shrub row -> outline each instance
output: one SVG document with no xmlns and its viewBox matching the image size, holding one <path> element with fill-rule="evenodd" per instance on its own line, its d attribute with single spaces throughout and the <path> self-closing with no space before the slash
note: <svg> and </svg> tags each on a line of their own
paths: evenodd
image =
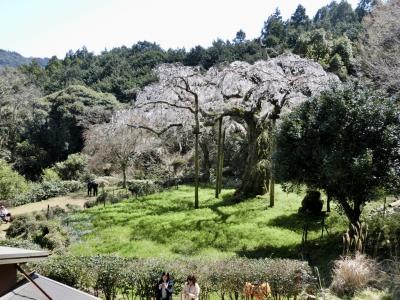
<svg viewBox="0 0 400 300">
<path fill-rule="evenodd" d="M 78 181 L 69 180 L 71 181 L 44 181 L 40 183 L 31 183 L 27 192 L 19 195 L 10 201 L 9 205 L 13 206 L 17 206 L 22 205 L 28 203 L 41 201 L 56 196 L 65 195 L 70 192 L 74 192 L 79 190 L 83 188 L 83 184 Z"/>
<path fill-rule="evenodd" d="M 307 263 L 301 261 L 285 259 L 265 259 L 261 260 L 241 258 L 236 258 L 227 260 L 211 261 L 204 259 L 183 258 L 175 260 L 122 258 L 117 256 L 102 256 L 88 257 L 64 256 L 54 256 L 45 262 L 35 266 L 38 272 L 44 275 L 66 284 L 92 293 L 96 295 L 102 294 L 107 299 L 114 299 L 118 294 L 123 295 L 124 299 L 149 299 L 155 297 L 155 288 L 162 272 L 167 271 L 171 273 L 174 281 L 174 293 L 179 294 L 187 276 L 192 273 L 197 277 L 201 290 L 201 299 L 209 299 L 210 293 L 218 293 L 221 298 L 238 299 L 246 282 L 258 283 L 269 282 L 274 299 L 282 297 L 290 298 L 300 294 L 305 288 L 315 287 L 315 280 Z"/>
</svg>

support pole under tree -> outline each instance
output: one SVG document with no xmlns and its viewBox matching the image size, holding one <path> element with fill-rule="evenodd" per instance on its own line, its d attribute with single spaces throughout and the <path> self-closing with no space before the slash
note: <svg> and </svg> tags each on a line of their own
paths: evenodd
<svg viewBox="0 0 400 300">
<path fill-rule="evenodd" d="M 127 186 L 126 185 L 127 178 L 126 177 L 126 166 L 124 166 L 126 165 L 122 166 L 123 180 L 123 187 L 125 190 Z"/>
<path fill-rule="evenodd" d="M 227 130 L 223 129 L 221 145 L 220 161 L 219 170 L 219 193 L 221 193 L 222 189 L 222 184 L 223 172 L 224 154 L 225 135 L 226 131 Z"/>
<path fill-rule="evenodd" d="M 330 205 L 332 198 L 331 193 L 329 192 L 327 192 L 327 212 L 330 212 L 331 210 Z"/>
<path fill-rule="evenodd" d="M 215 197 L 218 198 L 219 198 L 220 186 L 219 188 L 220 180 L 220 166 L 221 154 L 222 134 L 222 117 L 218 119 L 218 143 L 217 158 L 216 169 L 215 167 L 216 173 L 216 179 Z"/>
<path fill-rule="evenodd" d="M 197 209 L 199 208 L 199 198 L 198 194 L 199 186 L 199 138 L 200 130 L 199 113 L 199 109 L 198 98 L 199 97 L 195 96 L 195 113 L 194 111 L 195 119 L 195 126 L 194 130 L 195 138 L 195 203 L 194 208 Z"/>
<path fill-rule="evenodd" d="M 199 143 L 199 134 L 197 131 L 195 134 L 195 205 L 194 205 L 196 210 L 199 206 L 198 192 L 199 186 L 199 155 L 198 151 Z"/>
<path fill-rule="evenodd" d="M 270 196 L 270 202 L 269 206 L 272 207 L 274 206 L 275 200 L 275 188 L 274 190 L 275 185 L 275 181 L 273 171 L 273 165 L 272 154 L 274 153 L 275 149 L 275 136 L 276 118 L 272 119 L 272 127 L 271 134 L 272 132 L 271 141 L 271 155 L 270 160 L 271 158 L 270 177 L 270 192 L 269 190 Z"/>
</svg>

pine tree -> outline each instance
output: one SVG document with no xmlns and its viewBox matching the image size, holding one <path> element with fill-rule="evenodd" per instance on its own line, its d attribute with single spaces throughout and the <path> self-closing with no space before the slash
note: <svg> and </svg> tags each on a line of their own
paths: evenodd
<svg viewBox="0 0 400 300">
<path fill-rule="evenodd" d="M 261 34 L 260 40 L 263 46 L 273 48 L 283 44 L 285 39 L 285 28 L 279 8 L 277 8 L 274 14 L 271 15 L 264 24 Z"/>
</svg>

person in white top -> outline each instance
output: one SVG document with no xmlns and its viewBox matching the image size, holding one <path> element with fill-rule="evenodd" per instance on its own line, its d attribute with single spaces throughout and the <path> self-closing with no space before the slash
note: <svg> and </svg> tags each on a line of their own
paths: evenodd
<svg viewBox="0 0 400 300">
<path fill-rule="evenodd" d="M 187 277 L 187 280 L 183 288 L 182 295 L 183 300 L 199 300 L 200 288 L 196 281 L 196 277 L 193 275 L 191 275 Z"/>
<path fill-rule="evenodd" d="M 8 211 L 4 205 L 0 205 L 0 218 L 6 222 L 10 222 L 11 218 L 11 214 Z"/>
</svg>

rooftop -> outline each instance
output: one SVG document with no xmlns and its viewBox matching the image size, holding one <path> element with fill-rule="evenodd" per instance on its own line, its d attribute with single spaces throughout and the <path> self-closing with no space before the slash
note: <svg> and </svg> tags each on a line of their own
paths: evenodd
<svg viewBox="0 0 400 300">
<path fill-rule="evenodd" d="M 80 291 L 36 273 L 30 274 L 30 278 L 44 290 L 52 299 L 57 300 L 98 300 L 100 299 L 84 292 Z M 10 292 L 0 298 L 3 300 L 48 300 L 48 298 L 36 287 L 30 282 L 25 279 L 21 282 L 19 286 Z"/>
<path fill-rule="evenodd" d="M 50 254 L 46 251 L 41 251 L 22 249 L 18 248 L 6 247 L 0 246 L 0 265 L 1 265 L 30 262 L 40 260 L 45 258 Z"/>
</svg>

